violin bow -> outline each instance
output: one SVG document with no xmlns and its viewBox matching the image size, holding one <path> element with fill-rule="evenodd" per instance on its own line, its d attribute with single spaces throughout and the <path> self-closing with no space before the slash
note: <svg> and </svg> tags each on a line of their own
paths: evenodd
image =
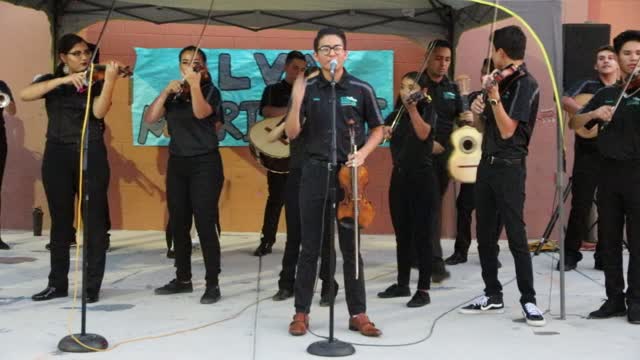
<svg viewBox="0 0 640 360">
<path fill-rule="evenodd" d="M 626 97 L 625 95 L 627 90 L 634 78 L 640 74 L 640 58 L 634 67 L 634 71 L 629 75 L 628 79 L 627 79 L 624 87 L 619 95 L 615 105 L 613 109 L 611 119 L 614 115 L 619 106 L 622 99 L 622 98 Z M 605 123 L 601 126 L 603 130 L 608 124 L 609 123 Z"/>
</svg>

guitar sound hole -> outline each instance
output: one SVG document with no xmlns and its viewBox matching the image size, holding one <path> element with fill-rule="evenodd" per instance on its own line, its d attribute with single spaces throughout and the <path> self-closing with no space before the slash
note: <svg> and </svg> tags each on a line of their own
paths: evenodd
<svg viewBox="0 0 640 360">
<path fill-rule="evenodd" d="M 466 139 L 462 141 L 462 148 L 465 153 L 467 153 L 472 152 L 475 146 L 475 142 L 473 140 L 469 139 Z"/>
</svg>

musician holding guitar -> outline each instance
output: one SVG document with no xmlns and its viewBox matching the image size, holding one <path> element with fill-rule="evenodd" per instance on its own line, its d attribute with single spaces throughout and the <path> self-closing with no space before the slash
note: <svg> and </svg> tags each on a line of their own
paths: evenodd
<svg viewBox="0 0 640 360">
<path fill-rule="evenodd" d="M 574 121 L 570 121 L 569 126 L 575 131 L 574 154 L 574 163 L 571 186 L 572 194 L 571 207 L 565 240 L 565 272 L 575 269 L 582 256 L 580 249 L 582 241 L 588 237 L 590 224 L 589 220 L 600 169 L 601 158 L 597 146 L 598 127 L 594 127 L 589 130 L 583 127 L 577 128 Z M 597 91 L 606 86 L 614 85 L 618 78 L 618 67 L 614 50 L 610 45 L 600 47 L 597 51 L 594 68 L 598 73 L 598 78 L 580 81 L 567 90 L 562 98 L 562 106 L 571 119 L 580 110 Z M 594 256 L 596 269 L 602 270 L 602 260 L 600 256 L 600 242 L 598 242 Z M 598 227 L 598 238 L 600 238 L 600 227 Z"/>
<path fill-rule="evenodd" d="M 260 114 L 266 118 L 282 117 L 286 114 L 291 93 L 293 83 L 298 75 L 304 71 L 306 67 L 306 60 L 304 55 L 298 51 L 292 51 L 287 54 L 284 68 L 285 78 L 277 83 L 269 85 L 264 89 L 260 104 Z M 276 239 L 276 234 L 280 216 L 284 201 L 285 186 L 287 181 L 287 172 L 276 171 L 275 169 L 267 169 L 268 196 L 265 208 L 263 223 L 261 234 L 260 243 L 254 252 L 254 256 L 261 256 L 269 254 Z M 280 132 L 284 126 L 284 121 L 281 121 Z M 275 127 L 272 132 L 276 131 Z"/>
<path fill-rule="evenodd" d="M 485 96 L 476 98 L 471 105 L 474 116 L 474 125 L 483 129 L 482 157 L 478 170 L 475 188 L 478 248 L 485 287 L 485 294 L 459 310 L 464 314 L 491 313 L 504 313 L 502 286 L 498 278 L 497 244 L 498 238 L 495 225 L 498 220 L 498 213 L 506 228 L 509 246 L 514 259 L 518 288 L 521 294 L 520 301 L 527 324 L 534 326 L 544 326 L 545 320 L 542 312 L 536 305 L 533 272 L 523 214 L 525 197 L 526 161 L 529 142 L 535 125 L 539 101 L 539 89 L 537 81 L 528 71 L 524 61 L 526 45 L 526 36 L 519 26 L 508 26 L 496 30 L 492 35 L 491 51 L 496 70 L 483 81 Z"/>
</svg>

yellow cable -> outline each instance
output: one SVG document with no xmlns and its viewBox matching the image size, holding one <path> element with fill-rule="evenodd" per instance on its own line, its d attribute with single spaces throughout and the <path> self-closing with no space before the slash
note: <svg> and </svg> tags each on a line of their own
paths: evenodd
<svg viewBox="0 0 640 360">
<path fill-rule="evenodd" d="M 527 22 L 515 12 L 501 5 L 483 0 L 469 0 L 469 1 L 480 4 L 495 7 L 507 13 L 521 22 L 531 34 L 541 50 L 549 73 L 551 78 L 555 100 L 555 102 L 558 119 L 557 119 L 561 134 L 560 141 L 564 147 L 564 122 L 559 93 L 554 72 L 548 54 L 544 45 L 537 34 Z"/>
</svg>

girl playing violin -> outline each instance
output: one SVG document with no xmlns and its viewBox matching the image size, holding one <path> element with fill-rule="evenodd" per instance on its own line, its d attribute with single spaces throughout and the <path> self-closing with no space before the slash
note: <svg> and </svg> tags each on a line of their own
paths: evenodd
<svg viewBox="0 0 640 360">
<path fill-rule="evenodd" d="M 150 106 L 144 117 L 144 121 L 150 123 L 158 121 L 164 116 L 167 121 L 170 134 L 169 153 L 166 184 L 171 229 L 174 239 L 176 278 L 154 291 L 158 295 L 192 292 L 193 288 L 191 280 L 191 242 L 189 233 L 194 216 L 206 268 L 206 289 L 200 301 L 203 305 L 217 302 L 221 296 L 218 284 L 218 276 L 220 269 L 220 254 L 219 231 L 216 226 L 218 219 L 218 202 L 224 179 L 222 162 L 218 147 L 216 131 L 223 123 L 222 99 L 219 91 L 212 82 L 207 70 L 205 53 L 194 46 L 188 46 L 179 52 L 180 71 L 185 81 L 172 80 Z"/>
<path fill-rule="evenodd" d="M 431 303 L 429 294 L 432 265 L 432 250 L 430 225 L 434 216 L 432 204 L 436 197 L 435 176 L 432 160 L 433 134 L 432 129 L 434 114 L 432 105 L 426 100 L 416 101 L 416 94 L 426 92 L 426 79 L 418 79 L 417 83 L 418 72 L 410 72 L 403 76 L 395 109 L 386 119 L 385 134 L 387 138 L 391 138 L 390 143 L 393 165 L 389 193 L 389 202 L 392 222 L 396 236 L 398 273 L 397 282 L 378 294 L 380 298 L 402 297 L 411 295 L 409 284 L 414 243 L 417 251 L 417 259 L 419 271 L 418 287 L 412 299 L 407 303 L 407 307 L 420 307 Z M 399 116 L 392 138 L 390 123 Z M 407 110 L 397 115 L 403 106 Z"/>
<path fill-rule="evenodd" d="M 31 297 L 36 302 L 67 296 L 68 291 L 69 250 L 70 242 L 74 237 L 74 201 L 78 195 L 79 158 L 81 146 L 81 136 L 86 106 L 90 107 L 88 122 L 87 187 L 90 202 L 88 218 L 89 236 L 85 241 L 88 253 L 88 268 L 87 303 L 97 302 L 104 273 L 106 256 L 106 238 L 108 213 L 107 194 L 110 172 L 106 149 L 103 138 L 105 127 L 104 119 L 111 106 L 113 92 L 120 65 L 113 60 L 105 66 L 104 80 L 91 82 L 91 98 L 87 104 L 87 85 L 86 72 L 91 61 L 92 53 L 87 42 L 77 34 L 66 34 L 60 39 L 57 54 L 60 62 L 54 73 L 41 76 L 19 93 L 22 101 L 31 101 L 44 98 L 48 119 L 46 142 L 42 167 L 42 178 L 51 217 L 51 268 L 47 288 Z"/>
</svg>

